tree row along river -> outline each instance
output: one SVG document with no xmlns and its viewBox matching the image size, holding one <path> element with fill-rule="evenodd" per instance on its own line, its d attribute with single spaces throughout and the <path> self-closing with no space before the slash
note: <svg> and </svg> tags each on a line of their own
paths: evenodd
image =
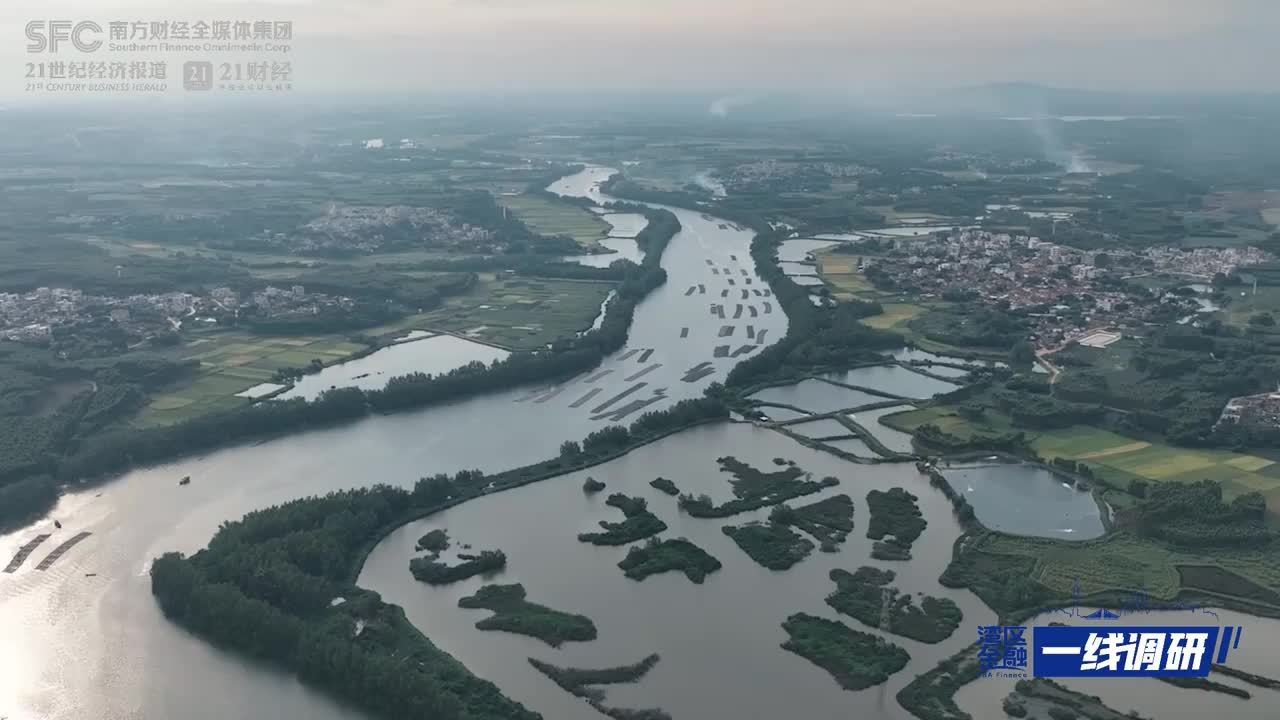
<svg viewBox="0 0 1280 720">
<path fill-rule="evenodd" d="M 970 593 L 937 584 L 960 530 L 949 503 L 911 464 L 857 465 L 803 446 L 774 431 L 741 424 L 721 424 L 684 431 L 595 468 L 480 498 L 398 529 L 373 548 L 358 583 L 403 607 L 409 620 L 436 644 L 510 697 L 551 720 L 592 720 L 603 716 L 532 668 L 529 657 L 564 667 L 608 667 L 631 664 L 655 652 L 662 658 L 639 683 L 608 687 L 608 706 L 663 709 L 676 718 L 775 717 L 908 719 L 894 696 L 906 683 L 972 642 L 974 626 L 994 622 L 994 614 Z M 673 208 L 683 227 L 662 256 L 669 280 L 638 305 L 628 344 L 597 369 L 557 386 L 529 387 L 226 450 L 130 473 L 99 488 L 65 495 L 54 512 L 64 529 L 47 520 L 0 537 L 0 557 L 8 557 L 40 533 L 54 533 L 49 547 L 83 531 L 93 533 L 44 572 L 27 566 L 0 579 L 0 716 L 14 720 L 275 718 L 321 720 L 364 717 L 287 675 L 219 650 L 164 619 L 150 593 L 149 560 L 171 550 L 191 553 L 205 546 L 221 522 L 297 497 L 382 482 L 410 487 L 420 476 L 469 468 L 497 471 L 554 457 L 564 440 L 578 440 L 612 420 L 603 417 L 641 402 L 621 423 L 700 393 L 743 358 L 716 348 L 766 345 L 786 334 L 786 317 L 768 296 L 749 256 L 750 233 L 700 213 Z M 878 633 L 826 606 L 830 571 L 871 564 L 866 492 L 900 486 L 916 494 L 927 525 L 906 563 L 892 563 L 898 590 L 952 599 L 964 614 L 959 629 L 936 646 L 884 634 L 911 654 L 909 664 L 879 687 L 844 692 L 827 673 L 779 647 L 788 638 L 780 623 L 795 612 L 840 620 L 857 630 Z M 843 493 L 854 498 L 854 530 L 838 553 L 816 553 L 781 575 L 758 566 L 720 528 L 765 519 L 769 508 L 721 520 L 694 519 L 648 483 L 658 476 L 672 479 L 681 492 L 709 495 L 717 504 L 733 497 L 716 458 L 729 455 L 766 471 L 775 457 L 792 460 L 815 477 L 835 476 L 841 484 L 791 503 L 798 506 Z M 576 537 L 620 516 L 604 502 L 611 492 L 640 497 L 670 527 L 663 538 L 687 537 L 724 564 L 702 585 L 670 572 L 635 582 L 617 568 L 628 547 L 596 547 Z M 599 639 L 553 648 L 529 637 L 474 628 L 489 612 L 457 606 L 486 582 L 522 583 L 532 601 L 591 618 Z M 509 563 L 500 575 L 436 587 L 415 581 L 407 569 L 417 538 L 439 527 L 457 542 L 504 550 Z M 1079 686 L 1122 710 L 1139 707 L 1148 717 L 1177 717 L 1179 707 L 1252 718 L 1270 706 L 1227 697 L 1150 682 Z M 1278 675 L 1265 653 L 1278 628 L 1275 622 L 1221 612 L 1222 623 L 1251 626 L 1238 667 L 1261 674 Z M 996 718 L 1013 681 L 987 679 L 965 686 L 958 699 L 975 718 Z M 551 191 L 603 202 L 597 187 L 612 171 L 590 168 L 552 184 Z M 587 475 L 606 481 L 607 491 L 588 497 L 580 489 Z"/>
<path fill-rule="evenodd" d="M 65 495 L 52 513 L 66 529 L 55 530 L 51 519 L 0 536 L 0 556 L 10 557 L 37 533 L 69 534 L 84 531 L 93 533 L 45 572 L 28 567 L 0 578 L 0 718 L 42 720 L 264 717 L 321 719 L 361 717 L 292 678 L 215 649 L 165 620 L 149 592 L 149 561 L 167 551 L 195 552 L 206 544 L 221 522 L 290 499 L 381 482 L 409 486 L 421 476 L 467 468 L 498 471 L 554 457 L 564 440 L 578 440 L 611 421 L 599 417 L 636 401 L 654 401 L 618 421 L 628 423 L 641 414 L 702 393 L 708 384 L 721 380 L 745 354 L 716 357 L 718 346 L 754 344 L 745 334 L 748 322 L 765 345 L 786 334 L 786 317 L 775 303 L 764 313 L 767 285 L 756 275 L 749 251 L 752 233 L 699 213 L 675 209 L 683 228 L 661 258 L 669 280 L 638 305 L 626 347 L 590 373 L 557 386 L 525 387 L 416 411 L 369 418 L 350 425 L 291 436 L 134 471 L 101 486 Z M 602 200 L 596 188 L 612 171 L 591 168 L 555 183 L 553 192 Z M 711 304 L 728 304 L 730 318 L 737 303 L 756 306 L 756 316 L 733 321 L 712 313 Z M 725 325 L 738 326 L 732 338 L 719 335 Z M 548 682 L 547 696 L 563 692 Z M 176 484 L 185 475 L 193 479 L 187 487 Z M 715 372 L 689 372 L 700 366 Z"/>
</svg>

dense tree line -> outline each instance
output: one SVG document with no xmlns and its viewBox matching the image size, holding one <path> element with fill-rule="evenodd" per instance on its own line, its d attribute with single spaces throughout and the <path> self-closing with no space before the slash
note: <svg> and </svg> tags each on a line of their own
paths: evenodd
<svg viewBox="0 0 1280 720">
<path fill-rule="evenodd" d="M 399 718 L 409 716 L 487 720 L 533 720 L 537 716 L 502 696 L 495 686 L 471 675 L 465 668 L 426 640 L 408 623 L 400 609 L 353 585 L 365 553 L 373 542 L 404 522 L 483 494 L 566 470 L 564 457 L 490 477 L 475 469 L 423 477 L 410 490 L 383 485 L 303 499 L 250 513 L 240 520 L 223 524 L 206 549 L 188 557 L 169 552 L 152 564 L 152 591 L 167 616 L 199 636 L 227 648 L 278 665 L 380 717 Z M 618 452 L 627 448 L 613 444 L 620 440 L 633 444 L 693 422 L 725 416 L 726 408 L 717 397 L 683 401 L 667 411 L 649 413 L 629 431 L 625 428 L 597 431 L 597 437 L 612 438 L 605 447 L 584 441 L 571 460 L 582 465 L 598 460 L 594 452 Z M 622 564 L 632 578 L 667 570 L 683 570 L 695 583 L 720 566 L 717 560 L 685 540 L 654 544 Z M 661 711 L 633 711 L 600 707 L 612 717 L 663 718 Z M 524 614 L 495 621 L 503 629 L 526 627 Z M 447 538 L 429 533 L 422 539 L 439 548 Z"/>
<path fill-rule="evenodd" d="M 1194 548 L 1264 544 L 1276 538 L 1276 532 L 1267 526 L 1265 498 L 1258 492 L 1244 493 L 1228 503 L 1223 500 L 1221 484 L 1209 480 L 1193 483 L 1156 483 L 1144 491 L 1145 500 L 1121 516 L 1121 522 L 1134 527 L 1139 533 L 1169 542 Z"/>
<path fill-rule="evenodd" d="M 442 491 L 438 480 L 421 480 L 412 491 L 383 486 L 294 501 L 246 515 L 242 520 L 224 524 L 205 549 L 188 558 L 173 552 L 158 558 L 151 570 L 153 592 L 166 616 L 218 645 L 279 665 L 379 717 L 487 718 L 497 720 L 539 717 L 504 697 L 495 686 L 470 674 L 462 665 L 427 641 L 408 624 L 399 608 L 382 602 L 377 594 L 358 589 L 352 583 L 365 546 Z M 470 484 L 471 476 L 459 476 L 460 484 Z"/>
<path fill-rule="evenodd" d="M 938 643 L 948 638 L 960 624 L 963 613 L 951 599 L 924 596 L 916 605 L 910 593 L 900 593 L 897 588 L 889 586 L 897 576 L 893 571 L 864 566 L 852 573 L 839 569 L 830 570 L 829 577 L 836 585 L 836 590 L 827 596 L 826 603 L 840 613 L 853 617 L 869 627 L 878 628 L 926 643 Z M 887 628 L 882 628 L 882 616 L 887 611 L 889 624 Z"/>
<path fill-rule="evenodd" d="M 477 393 L 505 389 L 527 383 L 571 376 L 596 367 L 606 355 L 624 346 L 636 304 L 666 279 L 659 261 L 668 241 L 679 231 L 679 222 L 670 211 L 650 210 L 646 238 L 647 254 L 642 265 L 626 263 L 626 276 L 599 329 L 555 343 L 550 350 L 515 354 L 493 364 L 473 363 L 439 375 L 417 373 L 391 380 L 383 390 L 363 391 L 353 388 L 330 390 L 312 402 L 299 399 L 261 403 L 246 408 L 203 416 L 172 426 L 147 429 L 120 428 L 79 439 L 74 447 L 60 448 L 42 440 L 55 430 L 27 427 L 15 435 L 15 442 L 33 447 L 32 460 L 12 470 L 16 478 L 42 471 L 67 479 L 108 475 L 138 464 L 152 463 L 190 452 L 357 419 L 372 411 L 385 412 L 430 405 Z M 708 398 L 681 402 L 667 411 L 644 413 L 633 426 L 638 435 L 649 436 L 675 426 L 723 416 L 726 411 L 720 399 Z M 582 448 L 588 453 L 626 445 L 631 440 L 628 428 L 618 428 L 588 439 Z M 170 378 L 176 366 L 134 366 L 117 363 L 114 371 L 145 378 L 147 384 Z M 23 458 L 22 452 L 7 452 L 5 458 Z M 0 429 L 0 445 L 6 435 Z"/>
<path fill-rule="evenodd" d="M 620 546 L 653 536 L 666 530 L 668 525 L 647 509 L 647 502 L 644 498 L 627 496 L 616 492 L 606 500 L 606 505 L 617 508 L 623 513 L 625 520 L 620 523 L 605 521 L 598 522 L 603 532 L 580 533 L 577 537 L 579 541 L 603 546 Z"/>
<path fill-rule="evenodd" d="M 416 580 L 433 585 L 442 585 L 457 582 L 477 575 L 494 572 L 506 567 L 506 556 L 501 550 L 485 550 L 475 554 L 460 554 L 460 563 L 453 565 L 441 562 L 433 557 L 412 558 L 409 565 L 411 573 Z"/>
<path fill-rule="evenodd" d="M 729 387 L 742 388 L 758 383 L 795 377 L 810 369 L 827 366 L 845 366 L 880 358 L 880 351 L 901 347 L 903 343 L 901 335 L 871 328 L 859 321 L 883 312 L 879 304 L 856 301 L 841 303 L 834 308 L 822 309 L 815 307 L 809 299 L 809 293 L 785 275 L 777 262 L 777 250 L 784 239 L 783 234 L 761 227 L 750 247 L 758 274 L 766 281 L 788 318 L 788 330 L 783 338 L 736 365 L 729 373 L 726 383 Z"/>
<path fill-rule="evenodd" d="M 589 641 L 597 638 L 597 629 L 592 621 L 584 615 L 566 613 L 528 601 L 525 589 L 521 584 L 499 585 L 482 586 L 473 595 L 459 599 L 459 607 L 472 609 L 479 608 L 490 610 L 495 614 L 476 623 L 477 629 L 502 631 L 531 636 L 556 647 L 568 641 Z"/>
<path fill-rule="evenodd" d="M 807 659 L 828 672 L 845 690 L 861 690 L 881 683 L 906 666 L 910 658 L 906 651 L 876 635 L 853 630 L 842 623 L 798 612 L 788 618 L 782 625 L 789 638 L 781 647 Z"/>
<path fill-rule="evenodd" d="M 639 581 L 652 575 L 672 571 L 679 571 L 684 573 L 688 579 L 696 584 L 701 584 L 709 573 L 718 571 L 722 566 L 721 562 L 700 547 L 684 538 L 670 539 L 661 541 L 657 538 L 651 538 L 643 544 L 631 547 L 625 557 L 618 565 L 626 577 Z"/>
<path fill-rule="evenodd" d="M 134 353 L 118 358 L 85 358 L 70 360 L 57 357 L 47 349 L 0 342 L 0 527 L 11 525 L 48 510 L 56 501 L 58 485 L 55 481 L 59 461 L 103 428 L 137 409 L 145 399 L 145 393 L 192 372 L 194 363 L 173 362 L 149 354 Z"/>
</svg>

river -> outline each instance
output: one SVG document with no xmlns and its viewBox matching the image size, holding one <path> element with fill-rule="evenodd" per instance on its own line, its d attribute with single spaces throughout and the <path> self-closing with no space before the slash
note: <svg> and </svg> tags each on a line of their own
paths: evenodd
<svg viewBox="0 0 1280 720">
<path fill-rule="evenodd" d="M 309 432 L 134 471 L 99 487 L 65 495 L 52 513 L 64 526 L 56 531 L 51 518 L 0 536 L 0 556 L 7 558 L 38 532 L 55 533 L 48 545 L 82 531 L 94 533 L 45 572 L 28 562 L 17 573 L 0 576 L 0 716 L 12 720 L 214 719 L 262 717 L 331 720 L 358 716 L 290 678 L 222 653 L 163 619 L 151 596 L 147 572 L 151 559 L 171 549 L 191 553 L 206 545 L 220 523 L 257 509 L 306 495 L 382 482 L 407 486 L 425 474 L 469 468 L 496 471 L 553 457 L 564 439 L 579 439 L 607 422 L 594 416 L 628 410 L 618 421 L 628 423 L 643 412 L 698 395 L 746 355 L 715 357 L 716 346 L 768 345 L 786 334 L 786 318 L 773 300 L 771 313 L 762 312 L 767 286 L 756 273 L 748 250 L 752 234 L 699 213 L 676 209 L 683 227 L 662 256 L 669 281 L 638 305 L 627 347 L 607 359 L 598 370 L 558 386 L 527 387 L 392 416 L 377 416 L 337 428 Z M 552 186 L 556 192 L 600 199 L 598 184 L 612 171 L 591 167 Z M 757 317 L 731 318 L 738 304 L 757 308 Z M 687 372 L 698 365 L 713 370 L 686 383 Z M 727 320 L 711 314 L 712 303 L 729 305 Z M 724 325 L 737 328 L 731 339 L 718 336 Z M 746 339 L 746 324 L 753 325 L 755 340 Z M 190 475 L 191 484 L 180 487 L 177 479 Z M 733 288 L 732 301 L 720 296 Z"/>
<path fill-rule="evenodd" d="M 409 618 L 439 645 L 507 693 L 553 720 L 600 717 L 527 666 L 526 657 L 587 666 L 632 662 L 655 650 L 663 659 L 643 682 L 608 689 L 608 703 L 623 707 L 664 707 L 678 718 L 791 717 L 800 703 L 806 718 L 906 719 L 893 697 L 899 687 L 973 639 L 973 626 L 991 622 L 994 614 L 968 592 L 943 589 L 937 582 L 959 530 L 947 503 L 910 464 L 855 466 L 760 427 L 724 423 L 675 435 L 598 468 L 483 498 L 398 530 L 373 550 L 359 582 L 404 606 Z M 700 393 L 746 355 L 716 357 L 717 347 L 764 346 L 785 334 L 787 320 L 774 301 L 771 313 L 749 254 L 750 233 L 700 213 L 674 209 L 683 226 L 662 257 L 669 281 L 638 305 L 629 344 L 594 371 L 557 386 L 529 387 L 220 451 L 130 473 L 103 486 L 66 494 L 52 513 L 64 526 L 55 530 L 51 518 L 0 536 L 0 557 L 7 557 L 38 532 L 53 532 L 55 542 L 82 531 L 94 533 L 45 572 L 29 563 L 0 581 L 0 716 L 13 720 L 215 720 L 268 717 L 286 720 L 353 720 L 361 716 L 288 676 L 220 651 L 165 620 L 151 597 L 147 573 L 151 559 L 168 550 L 193 552 L 204 546 L 223 521 L 300 496 L 381 482 L 407 486 L 424 474 L 468 468 L 496 471 L 551 457 L 564 439 L 579 439 L 619 412 L 619 423 Z M 866 490 L 901 485 L 916 493 L 928 524 L 908 563 L 893 563 L 899 589 L 953 598 L 966 616 L 953 637 L 935 647 L 892 637 L 912 654 L 912 663 L 882 686 L 857 693 L 842 692 L 826 673 L 780 648 L 783 618 L 800 611 L 836 618 L 824 602 L 828 569 L 868 564 Z M 781 575 L 758 567 L 718 530 L 729 521 L 694 520 L 675 511 L 675 501 L 647 486 L 660 473 L 682 488 L 726 499 L 727 485 L 714 460 L 729 453 L 762 468 L 775 456 L 792 459 L 817 476 L 832 474 L 843 482 L 821 496 L 845 492 L 856 502 L 855 529 L 839 554 L 816 553 Z M 463 542 L 504 549 L 511 562 L 501 581 L 525 583 L 532 601 L 589 615 L 600 629 L 600 640 L 553 650 L 522 636 L 477 631 L 471 626 L 483 614 L 456 608 L 456 600 L 480 581 L 437 589 L 412 581 L 407 565 L 414 539 L 435 525 L 447 527 Z M 671 528 L 666 537 L 687 536 L 720 559 L 725 567 L 699 587 L 672 573 L 633 583 L 613 566 L 625 551 L 577 543 L 576 533 L 617 514 L 579 489 L 587 473 L 605 481 L 612 490 L 644 496 Z M 550 187 L 558 193 L 596 198 L 609 169 L 589 168 Z M 980 720 L 1008 689 L 991 682 L 967 687 L 962 696 Z M 1250 647 L 1268 648 L 1277 624 L 1246 617 Z M 1229 717 L 1235 698 L 1196 698 Z M 1135 706 L 1171 690 L 1162 686 L 1136 690 Z M 1249 668 L 1276 676 L 1274 661 Z"/>
<path fill-rule="evenodd" d="M 628 708 L 660 707 L 682 720 L 709 718 L 910 718 L 894 699 L 898 689 L 972 641 L 973 626 L 992 622 L 995 615 L 969 592 L 944 589 L 937 582 L 960 530 L 947 500 L 910 464 L 859 466 L 799 444 L 774 431 L 743 424 L 726 423 L 680 433 L 601 466 L 477 500 L 401 528 L 384 540 L 368 558 L 359 584 L 404 607 L 410 620 L 437 644 L 517 700 L 551 720 L 599 720 L 600 715 L 537 672 L 525 659 L 531 657 L 568 667 L 606 667 L 634 662 L 655 651 L 662 657 L 653 671 L 637 684 L 607 687 L 607 704 Z M 894 569 L 899 590 L 952 598 L 965 613 L 961 627 L 946 641 L 933 646 L 885 634 L 912 655 L 910 664 L 882 685 L 854 693 L 843 691 L 825 671 L 778 647 L 787 639 L 780 622 L 796 611 L 840 619 L 823 601 L 834 585 L 826 576 L 833 567 L 854 570 L 867 563 Z M 718 502 L 730 499 L 728 475 L 719 471 L 715 458 L 727 454 L 766 471 L 776 456 L 791 460 L 816 477 L 835 475 L 842 483 L 820 494 L 792 501 L 796 506 L 843 492 L 853 497 L 855 529 L 837 554 L 816 552 L 785 573 L 761 568 L 720 531 L 722 526 L 767 518 L 768 508 L 722 520 L 696 519 L 678 511 L 675 500 L 647 485 L 657 476 L 671 478 L 682 492 L 706 493 Z M 576 534 L 622 516 L 604 502 L 613 491 L 646 498 L 651 511 L 671 526 L 663 538 L 686 537 L 720 560 L 724 567 L 697 586 L 678 573 L 666 573 L 635 582 L 615 566 L 628 549 L 599 547 L 577 541 Z M 598 640 L 553 649 L 529 637 L 476 630 L 472 625 L 489 613 L 457 608 L 457 601 L 487 582 L 523 583 L 531 601 L 590 617 L 599 629 Z M 477 548 L 499 548 L 508 554 L 508 569 L 497 575 L 435 588 L 414 580 L 407 570 L 417 538 L 436 527 Z M 915 493 L 928 524 L 908 563 L 880 563 L 869 560 L 872 541 L 865 537 L 868 490 L 903 486 Z M 607 483 L 605 491 L 588 497 L 580 489 L 587 475 Z M 855 629 L 879 633 L 850 618 L 842 619 Z"/>
</svg>

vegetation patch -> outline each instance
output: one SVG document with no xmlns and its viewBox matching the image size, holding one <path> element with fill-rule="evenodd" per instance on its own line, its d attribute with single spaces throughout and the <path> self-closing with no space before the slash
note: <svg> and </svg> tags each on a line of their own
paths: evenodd
<svg viewBox="0 0 1280 720">
<path fill-rule="evenodd" d="M 917 606 L 910 595 L 902 593 L 889 585 L 896 577 L 893 571 L 864 566 L 852 574 L 840 569 L 831 570 L 829 577 L 837 584 L 837 589 L 826 598 L 826 603 L 836 610 L 858 620 L 864 624 L 926 643 L 937 643 L 949 638 L 962 621 L 962 613 L 956 604 L 948 599 L 925 596 Z"/>
<path fill-rule="evenodd" d="M 1240 680 L 1255 686 L 1271 689 L 1280 689 L 1280 680 L 1277 680 L 1263 676 L 1257 675 L 1219 664 L 1213 664 L 1212 671 Z"/>
<path fill-rule="evenodd" d="M 659 661 L 658 654 L 653 654 L 635 664 L 603 669 L 589 669 L 561 668 L 529 657 L 531 665 L 550 678 L 563 689 L 578 697 L 584 698 L 592 707 L 606 716 L 623 720 L 670 720 L 669 714 L 659 709 L 632 710 L 607 707 L 604 703 L 606 692 L 595 686 L 636 682 L 649 672 Z"/>
<path fill-rule="evenodd" d="M 498 585 L 481 586 L 473 595 L 459 599 L 459 607 L 472 609 L 479 608 L 490 610 L 495 614 L 476 623 L 477 629 L 502 631 L 534 637 L 556 648 L 567 641 L 589 641 L 597 638 L 597 630 L 591 620 L 583 615 L 564 613 L 526 600 L 526 592 L 522 584 Z"/>
<path fill-rule="evenodd" d="M 689 580 L 700 585 L 707 575 L 720 569 L 722 565 L 720 561 L 695 544 L 683 538 L 660 541 L 655 538 L 648 541 L 643 545 L 631 548 L 626 557 L 618 564 L 627 577 L 638 581 L 655 574 L 671 571 L 682 571 Z"/>
<path fill-rule="evenodd" d="M 1273 605 L 1280 605 L 1280 594 L 1221 567 L 1212 565 L 1178 565 L 1177 569 L 1180 581 L 1183 587 L 1219 594 L 1241 597 Z"/>
<path fill-rule="evenodd" d="M 797 508 L 785 504 L 776 506 L 770 515 L 769 522 L 796 527 L 817 539 L 825 551 L 833 551 L 838 544 L 843 543 L 853 528 L 854 501 L 847 495 L 841 494 Z"/>
<path fill-rule="evenodd" d="M 878 541 L 873 543 L 872 550 L 870 554 L 873 559 L 885 561 L 910 561 L 912 557 L 909 546 L 905 546 L 891 539 L 886 541 Z"/>
<path fill-rule="evenodd" d="M 389 529 L 465 490 L 459 485 L 423 480 L 412 491 L 384 486 L 307 498 L 251 513 L 240 520 L 223 524 L 206 549 L 190 557 L 170 552 L 157 559 L 151 569 L 151 589 L 165 616 L 204 639 L 239 654 L 295 673 L 307 684 L 334 694 L 375 717 L 466 717 L 490 720 L 535 720 L 539 716 L 503 696 L 496 686 L 471 674 L 463 665 L 434 645 L 406 620 L 400 607 L 382 602 L 378 594 L 355 587 L 353 580 L 368 548 Z"/>
<path fill-rule="evenodd" d="M 1116 513 L 1117 530 L 1097 540 L 1073 542 L 983 532 L 968 539 L 940 580 L 949 587 L 967 587 L 1003 616 L 1018 615 L 1071 600 L 1075 591 L 1083 598 L 1114 607 L 1130 600 L 1137 588 L 1158 601 L 1172 602 L 1184 593 L 1207 593 L 1249 604 L 1280 605 L 1280 572 L 1275 563 L 1278 541 L 1264 521 L 1261 497 L 1241 496 L 1227 503 L 1214 483 L 1154 485 L 1147 497 Z"/>
<path fill-rule="evenodd" d="M 883 683 L 892 675 L 906 666 L 910 656 L 905 650 L 875 635 L 853 630 L 842 623 L 798 612 L 790 617 L 782 624 L 790 638 L 781 647 L 806 659 L 825 670 L 846 690 L 860 690 Z"/>
<path fill-rule="evenodd" d="M 503 196 L 499 202 L 535 232 L 550 236 L 567 236 L 585 247 L 593 247 L 609 232 L 609 225 L 596 214 L 575 204 L 555 199 L 542 194 L 525 194 L 517 196 Z"/>
<path fill-rule="evenodd" d="M 814 548 L 814 543 L 783 525 L 775 523 L 757 523 L 740 526 L 724 526 L 721 531 L 727 535 L 758 564 L 772 570 L 786 570 L 807 557 Z"/>
<path fill-rule="evenodd" d="M 894 304 L 890 303 L 882 305 L 884 313 L 866 318 L 862 321 L 871 328 L 886 330 L 896 329 L 924 313 L 926 309 L 917 305 L 907 304 Z"/>
<path fill-rule="evenodd" d="M 583 484 L 583 491 L 590 494 L 598 493 L 606 488 L 605 483 L 597 480 L 593 477 L 588 477 Z"/>
<path fill-rule="evenodd" d="M 1215 692 L 1233 696 L 1247 700 L 1251 698 L 1251 693 L 1246 690 L 1214 681 L 1206 678 L 1196 677 L 1163 677 L 1158 679 L 1168 684 L 1187 689 L 1197 689 L 1211 692 Z"/>
<path fill-rule="evenodd" d="M 1028 716 L 1028 711 L 1036 710 L 1036 717 L 1047 717 L 1051 720 L 1131 720 L 1136 716 L 1118 711 L 1107 706 L 1100 698 L 1077 692 L 1046 678 L 1022 679 L 1016 683 L 1014 692 L 1005 702 L 1006 711 L 1012 704 L 1023 708 L 1023 716 Z"/>
<path fill-rule="evenodd" d="M 434 529 L 425 534 L 417 541 L 415 549 L 419 552 L 427 551 L 433 553 L 439 553 L 449 548 L 450 542 L 447 532 L 442 529 Z"/>
<path fill-rule="evenodd" d="M 434 554 L 428 557 L 410 559 L 410 570 L 416 580 L 434 585 L 450 584 L 481 574 L 494 572 L 505 567 L 507 558 L 501 550 L 485 550 L 477 554 L 461 553 L 457 556 L 463 561 L 455 566 L 439 561 Z"/>
<path fill-rule="evenodd" d="M 917 497 L 903 488 L 892 488 L 888 491 L 871 490 L 867 495 L 870 517 L 867 533 L 867 537 L 874 540 L 882 541 L 888 536 L 892 535 L 892 547 L 883 547 L 881 554 L 888 559 L 899 559 L 890 555 L 896 555 L 895 549 L 907 552 L 908 559 L 911 544 L 918 538 L 927 525 L 917 504 Z M 889 542 L 879 543 L 888 546 Z"/>
<path fill-rule="evenodd" d="M 776 472 L 764 472 L 730 456 L 718 458 L 722 472 L 730 472 L 736 478 L 730 482 L 735 499 L 716 506 L 708 495 L 693 496 L 686 494 L 680 496 L 680 507 L 694 517 L 705 518 L 721 518 L 780 503 L 793 498 L 818 492 L 824 488 L 836 485 L 839 481 L 832 477 L 827 477 L 818 482 L 811 479 L 812 475 L 795 465 L 785 462 Z"/>
<path fill-rule="evenodd" d="M 976 646 L 969 646 L 955 655 L 941 662 L 938 666 L 917 677 L 898 692 L 896 698 L 900 705 L 920 720 L 974 720 L 972 716 L 959 707 L 955 701 L 955 694 L 963 686 L 978 679 L 982 670 L 976 656 Z"/>
<path fill-rule="evenodd" d="M 605 532 L 583 533 L 578 535 L 578 541 L 605 546 L 618 546 L 656 535 L 668 528 L 667 524 L 648 511 L 646 499 L 640 498 L 633 498 L 616 492 L 607 499 L 606 504 L 617 508 L 622 511 L 626 519 L 620 523 L 600 521 L 600 525 Z"/>
<path fill-rule="evenodd" d="M 675 496 L 679 495 L 679 489 L 672 480 L 665 478 L 659 477 L 649 483 L 649 485 L 670 496 Z"/>
</svg>

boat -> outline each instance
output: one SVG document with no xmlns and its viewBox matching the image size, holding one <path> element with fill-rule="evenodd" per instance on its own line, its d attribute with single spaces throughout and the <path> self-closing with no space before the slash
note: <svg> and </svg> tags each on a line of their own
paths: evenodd
<svg viewBox="0 0 1280 720">
<path fill-rule="evenodd" d="M 179 481 L 178 485 L 181 486 L 189 485 L 191 481 L 191 477 L 189 475 L 184 477 Z"/>
</svg>

